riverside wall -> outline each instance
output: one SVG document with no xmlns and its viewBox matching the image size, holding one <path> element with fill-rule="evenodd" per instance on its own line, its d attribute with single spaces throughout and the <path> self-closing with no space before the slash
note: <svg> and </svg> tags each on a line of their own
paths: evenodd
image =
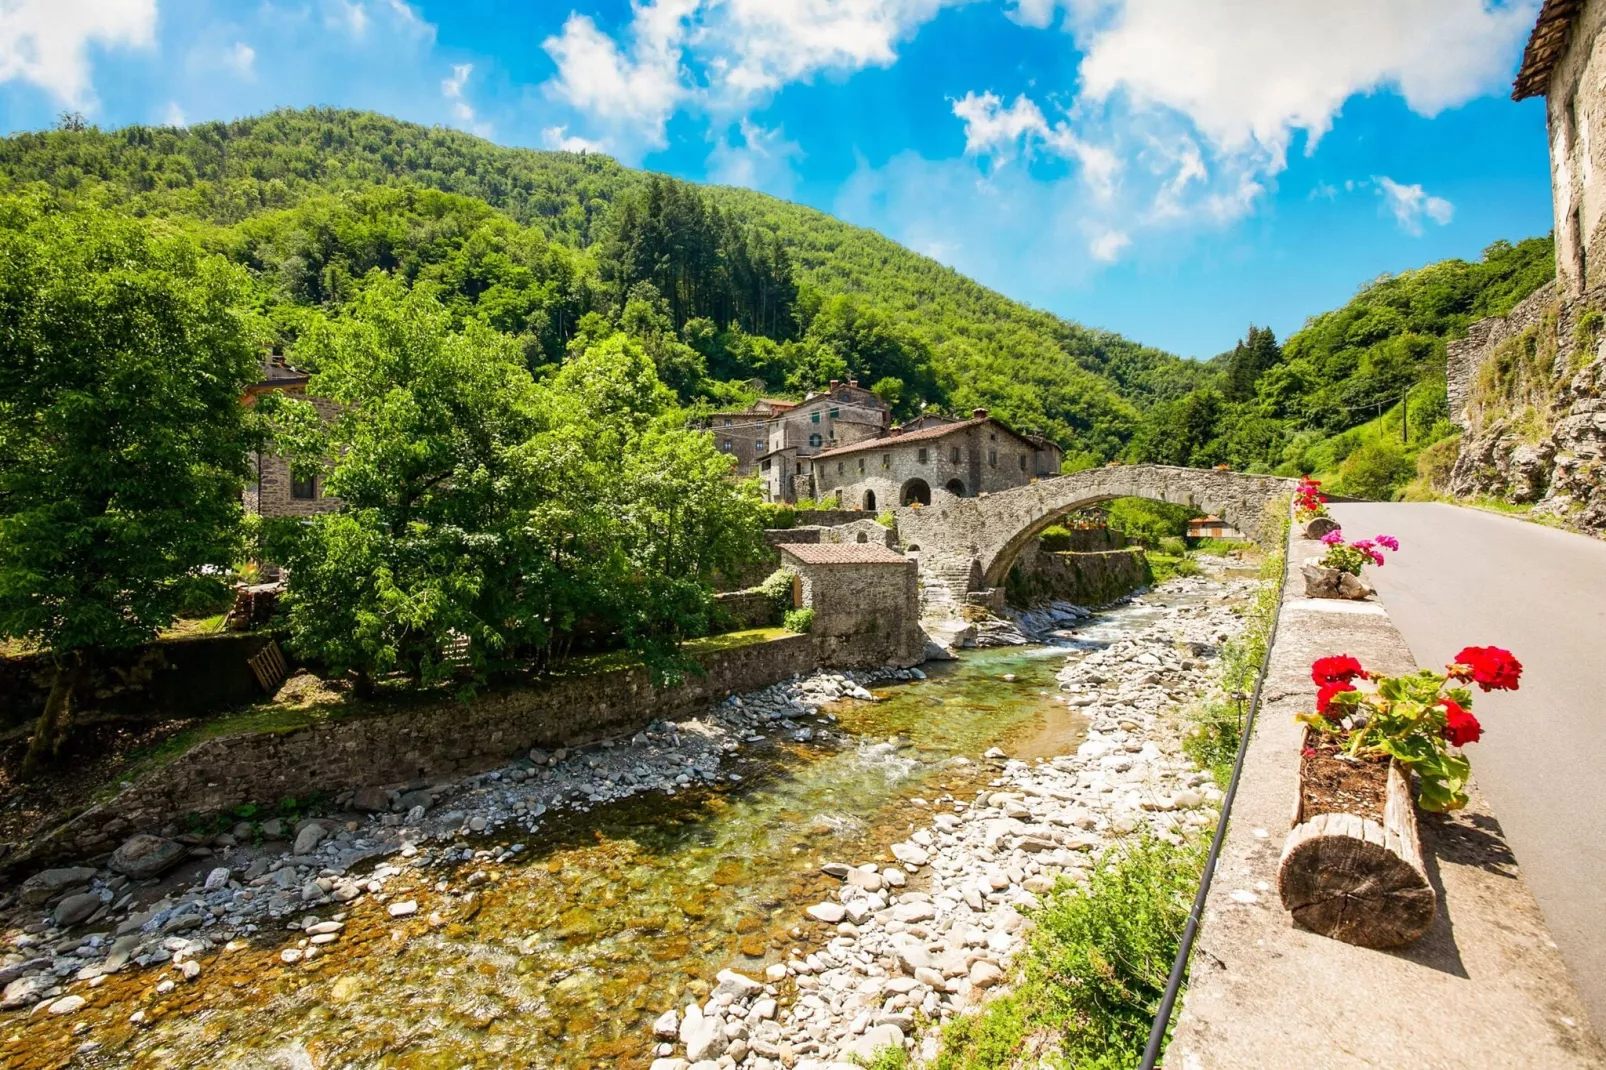
<svg viewBox="0 0 1606 1070">
<path fill-rule="evenodd" d="M 268 803 L 318 792 L 335 793 L 372 784 L 437 780 L 491 769 L 529 748 L 571 746 L 636 731 L 653 719 L 685 716 L 733 694 L 755 690 L 816 668 L 820 660 L 816 641 L 809 635 L 788 635 L 697 655 L 703 675 L 688 673 L 679 685 L 657 686 L 644 666 L 554 677 L 539 683 L 490 691 L 470 701 L 431 699 L 376 704 L 372 712 L 333 713 L 329 718 L 284 730 L 259 730 L 204 740 L 177 758 L 5 860 L 7 870 L 60 858 L 92 856 L 109 851 L 131 831 L 158 827 L 191 814 L 223 813 L 246 803 Z"/>
</svg>

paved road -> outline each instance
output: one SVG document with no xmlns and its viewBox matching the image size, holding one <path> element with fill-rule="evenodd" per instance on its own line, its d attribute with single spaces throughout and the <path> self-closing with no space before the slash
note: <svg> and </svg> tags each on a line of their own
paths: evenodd
<svg viewBox="0 0 1606 1070">
<path fill-rule="evenodd" d="M 1335 504 L 1331 509 L 1351 539 L 1381 533 L 1398 536 L 1403 548 L 1369 576 L 1420 666 L 1439 666 L 1468 644 L 1510 648 L 1525 665 L 1519 692 L 1475 693 L 1484 739 L 1468 748 L 1476 779 L 1486 794 L 1567 963 L 1598 1034 L 1606 1038 L 1606 770 L 1606 546 L 1605 542 L 1483 512 L 1443 504 Z"/>
</svg>

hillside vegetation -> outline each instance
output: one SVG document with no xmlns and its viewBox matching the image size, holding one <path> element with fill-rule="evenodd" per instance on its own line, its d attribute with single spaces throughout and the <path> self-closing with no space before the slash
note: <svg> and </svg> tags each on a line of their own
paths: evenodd
<svg viewBox="0 0 1606 1070">
<path fill-rule="evenodd" d="M 1269 330 L 1252 327 L 1234 350 L 1207 362 L 1191 361 L 1021 305 L 887 239 L 814 210 L 744 189 L 694 186 L 625 167 L 604 156 L 505 148 L 462 133 L 355 111 L 309 108 L 181 129 L 138 127 L 105 132 L 69 119 L 54 130 L 0 139 L 0 189 L 43 185 L 58 199 L 166 221 L 248 270 L 271 344 L 292 351 L 309 312 L 340 312 L 379 272 L 432 288 L 458 327 L 475 320 L 515 337 L 538 378 L 617 329 L 639 341 L 685 404 L 722 407 L 746 404 L 760 393 L 795 394 L 837 378 L 858 377 L 906 417 L 928 408 L 962 413 L 976 406 L 1062 442 L 1071 468 L 1116 458 L 1266 471 L 1335 473 L 1358 452 L 1369 475 L 1348 477 L 1351 492 L 1390 493 L 1409 472 L 1414 451 L 1449 434 L 1443 387 L 1444 344 L 1480 317 L 1502 313 L 1554 274 L 1550 239 L 1494 244 L 1477 263 L 1452 260 L 1371 282 L 1343 307 L 1316 317 L 1281 345 Z M 1409 395 L 1409 411 L 1388 434 L 1367 434 Z"/>
<path fill-rule="evenodd" d="M 16 188 L 33 182 L 131 214 L 170 218 L 263 278 L 277 329 L 292 343 L 295 318 L 280 306 L 339 306 L 373 268 L 437 282 L 460 317 L 470 311 L 525 338 L 534 363 L 560 360 L 590 312 L 618 324 L 637 298 L 633 325 L 673 367 L 660 372 L 685 398 L 735 404 L 753 396 L 741 383 L 762 378 L 768 392 L 796 392 L 848 375 L 876 385 L 903 416 L 929 405 L 957 411 L 984 404 L 1012 422 L 1051 434 L 1090 464 L 1118 453 L 1150 400 L 1179 397 L 1212 377 L 1202 365 L 1022 306 L 880 236 L 806 208 L 740 189 L 686 186 L 598 156 L 504 148 L 467 135 L 354 111 L 312 108 L 181 129 L 138 127 L 106 132 L 73 123 L 0 141 L 0 181 Z"/>
</svg>

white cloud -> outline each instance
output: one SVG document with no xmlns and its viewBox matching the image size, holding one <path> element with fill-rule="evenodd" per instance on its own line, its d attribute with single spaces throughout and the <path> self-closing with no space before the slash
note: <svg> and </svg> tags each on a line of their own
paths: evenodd
<svg viewBox="0 0 1606 1070">
<path fill-rule="evenodd" d="M 156 0 L 5 0 L 0 3 L 0 83 L 17 79 L 39 86 L 66 106 L 91 109 L 96 105 L 88 54 L 89 46 L 147 48 L 155 44 Z"/>
<path fill-rule="evenodd" d="M 237 42 L 221 55 L 224 65 L 235 71 L 241 78 L 255 78 L 254 64 L 256 56 L 255 50 L 250 46 L 241 42 Z"/>
<path fill-rule="evenodd" d="M 543 48 L 558 65 L 558 76 L 547 84 L 548 93 L 598 122 L 627 132 L 655 149 L 666 145 L 665 124 L 689 91 L 682 82 L 681 57 L 690 18 L 696 10 L 698 0 L 633 0 L 629 47 L 623 48 L 588 16 L 572 12 L 560 33 L 543 41 Z"/>
<path fill-rule="evenodd" d="M 1446 199 L 1426 193 L 1421 184 L 1403 185 L 1386 176 L 1382 176 L 1375 179 L 1386 206 L 1391 211 L 1402 230 L 1409 234 L 1420 235 L 1423 231 L 1424 218 L 1440 226 L 1448 224 L 1453 217 L 1454 205 Z"/>
<path fill-rule="evenodd" d="M 605 143 L 567 134 L 567 125 L 558 125 L 542 129 L 543 145 L 549 149 L 570 152 L 606 152 Z"/>
<path fill-rule="evenodd" d="M 1114 230 L 1103 230 L 1093 236 L 1089 243 L 1089 253 L 1096 259 L 1103 262 L 1112 262 L 1118 258 L 1120 252 L 1131 244 L 1131 239 L 1125 232 Z"/>
<path fill-rule="evenodd" d="M 707 160 L 709 181 L 761 190 L 777 196 L 790 197 L 795 187 L 796 175 L 793 163 L 804 155 L 797 142 L 786 139 L 783 128 L 767 129 L 743 117 L 738 123 L 741 145 L 734 144 L 728 133 L 716 145 Z"/>
<path fill-rule="evenodd" d="M 1326 132 L 1344 102 L 1353 95 L 1381 89 L 1396 89 L 1414 111 L 1430 116 L 1496 85 L 1507 75 L 1513 49 L 1533 22 L 1537 0 L 1490 7 L 1482 0 L 1351 0 L 1237 0 L 1233 3 L 1201 3 L 1196 0 L 1105 0 L 1072 6 L 1070 24 L 1085 55 L 1079 70 L 1083 93 L 1098 101 L 1123 92 L 1139 105 L 1157 105 L 1184 114 L 1215 146 L 1227 151 L 1266 149 L 1278 165 L 1295 131 L 1304 131 L 1313 142 Z"/>
<path fill-rule="evenodd" d="M 771 91 L 824 70 L 853 71 L 872 66 L 888 66 L 896 60 L 896 47 L 943 8 L 967 0 L 709 0 L 697 42 L 699 54 L 710 60 L 717 87 L 738 98 Z"/>
<path fill-rule="evenodd" d="M 1038 105 L 1022 94 L 1009 106 L 1003 106 L 1001 99 L 990 92 L 979 94 L 972 92 L 953 103 L 953 113 L 965 122 L 966 154 L 987 157 L 996 165 L 1013 158 L 1018 150 L 1027 154 L 1036 145 L 1055 155 L 1079 163 L 1086 185 L 1100 201 L 1108 201 L 1114 194 L 1122 167 L 1121 157 L 1108 146 L 1091 143 L 1075 134 L 1065 120 L 1050 125 Z"/>
<path fill-rule="evenodd" d="M 163 126 L 182 128 L 188 126 L 187 117 L 177 101 L 168 101 L 161 121 Z"/>
<path fill-rule="evenodd" d="M 1048 28 L 1053 22 L 1060 4 L 1058 0 L 1014 0 L 1006 10 L 1006 17 L 1022 25 L 1035 28 Z"/>
<path fill-rule="evenodd" d="M 464 90 L 474 67 L 472 63 L 452 65 L 452 75 L 441 81 L 441 93 L 451 105 L 453 117 L 465 128 L 481 137 L 489 137 L 493 131 L 490 124 L 478 121 L 475 110 L 466 97 Z"/>
<path fill-rule="evenodd" d="M 342 28 L 353 37 L 361 39 L 365 34 L 369 23 L 368 13 L 364 4 L 355 0 L 330 0 L 325 9 L 325 24 L 333 28 Z"/>
</svg>

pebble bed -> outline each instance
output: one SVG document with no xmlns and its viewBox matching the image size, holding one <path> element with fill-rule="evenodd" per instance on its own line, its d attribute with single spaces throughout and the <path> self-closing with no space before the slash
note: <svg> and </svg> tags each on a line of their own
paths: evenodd
<svg viewBox="0 0 1606 1070">
<path fill-rule="evenodd" d="M 1092 718 L 1087 740 L 1073 754 L 1028 763 L 991 750 L 983 758 L 1002 764 L 997 777 L 973 799 L 938 798 L 931 820 L 891 847 L 892 859 L 827 863 L 823 871 L 843 882 L 835 897 L 808 907 L 796 931 L 800 945 L 786 961 L 770 965 L 761 979 L 723 970 L 707 1001 L 664 1011 L 653 1028 L 660 1045 L 652 1070 L 849 1070 L 887 1046 L 914 1048 L 923 1059 L 936 1057 L 936 1030 L 916 1037 L 916 1020 L 940 1022 L 973 1008 L 1008 977 L 1011 959 L 1024 943 L 1025 916 L 1060 881 L 1084 882 L 1099 851 L 1145 828 L 1171 841 L 1214 824 L 1222 795 L 1209 776 L 1180 753 L 1180 722 L 1171 710 L 1210 691 L 1221 644 L 1242 629 L 1241 605 L 1257 585 L 1252 581 L 1195 577 L 1167 582 L 1160 595 L 1206 595 L 1207 601 L 1167 608 L 1137 636 L 1069 659 L 1058 675 L 1063 700 Z M 1060 606 L 1017 621 L 1040 635 L 1083 612 Z"/>
</svg>

